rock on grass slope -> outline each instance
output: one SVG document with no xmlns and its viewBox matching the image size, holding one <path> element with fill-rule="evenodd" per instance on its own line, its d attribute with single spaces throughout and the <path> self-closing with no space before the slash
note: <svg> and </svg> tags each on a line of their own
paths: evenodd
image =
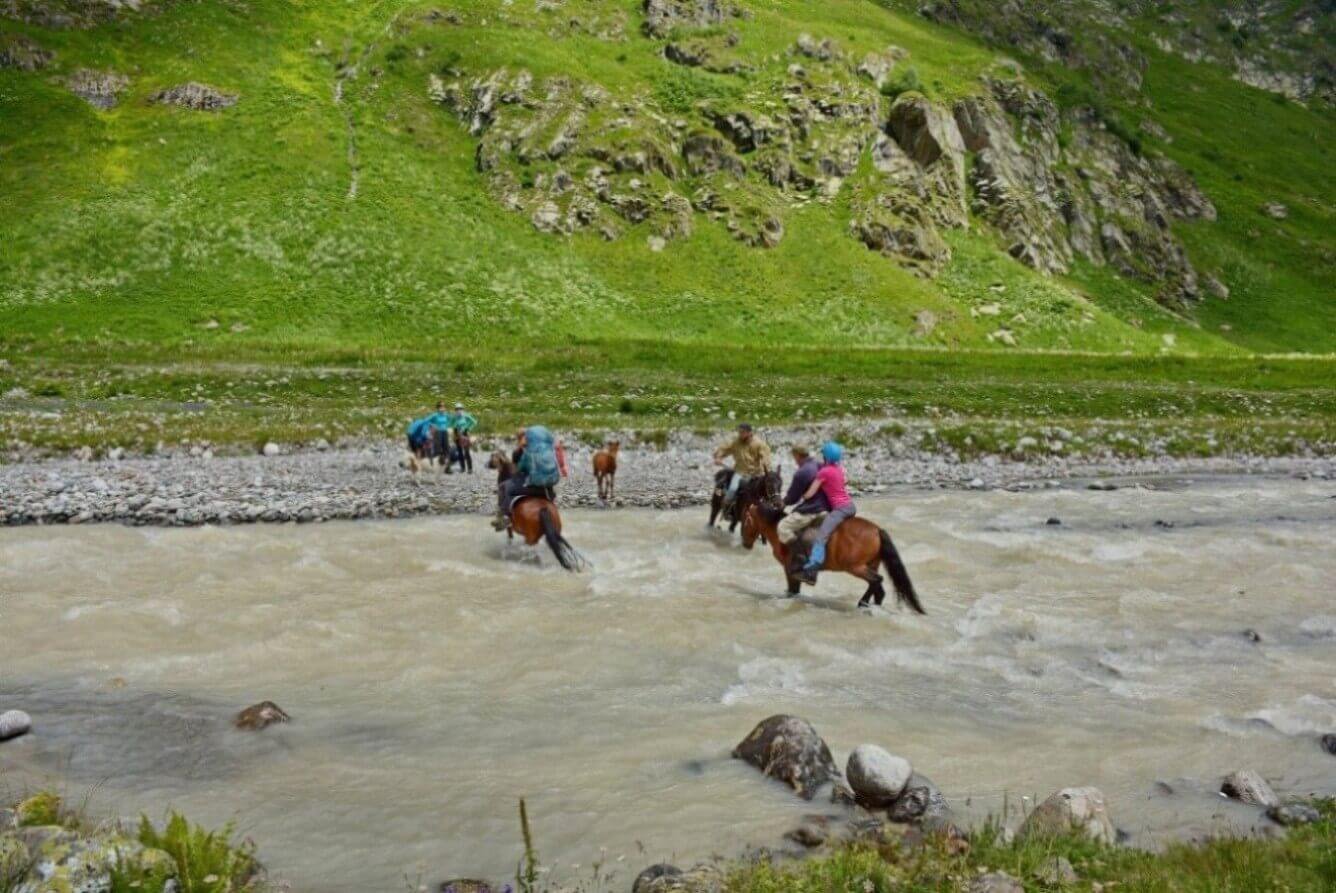
<svg viewBox="0 0 1336 893">
<path fill-rule="evenodd" d="M 981 345 L 1130 350 L 1336 349 L 1336 264 L 1329 22 L 1301 2 L 1212 13 L 1213 4 L 1178 4 L 1173 14 L 1140 3 L 904 3 L 868 0 L 776 4 L 726 0 L 463 0 L 298 6 L 271 1 L 3 0 L 0 4 L 0 234 L 0 337 L 43 350 L 93 342 L 203 350 L 222 357 L 290 347 L 439 349 L 442 340 L 551 337 L 658 338 L 775 344 L 814 339 L 869 344 Z"/>
</svg>

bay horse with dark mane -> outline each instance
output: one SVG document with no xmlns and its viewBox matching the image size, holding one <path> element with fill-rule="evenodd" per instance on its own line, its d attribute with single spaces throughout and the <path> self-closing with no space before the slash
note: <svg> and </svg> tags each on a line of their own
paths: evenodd
<svg viewBox="0 0 1336 893">
<path fill-rule="evenodd" d="M 867 582 L 868 587 L 858 604 L 862 607 L 882 604 L 886 594 L 878 568 L 883 564 L 892 581 L 899 600 L 918 613 L 925 614 L 912 582 L 888 532 L 875 524 L 860 517 L 853 517 L 839 525 L 828 541 L 824 570 L 845 572 Z M 775 558 L 784 569 L 790 596 L 800 593 L 801 580 L 797 577 L 793 551 L 779 539 L 777 524 L 785 512 L 772 501 L 756 502 L 748 507 L 743 519 L 742 541 L 745 548 L 752 549 L 757 538 L 763 538 L 768 543 Z"/>
<path fill-rule="evenodd" d="M 528 546 L 535 546 L 541 538 L 545 541 L 563 568 L 572 572 L 583 570 L 588 563 L 562 535 L 562 522 L 556 504 L 548 497 L 532 495 L 521 495 L 511 507 L 510 518 L 511 522 L 506 531 L 508 538 L 513 540 L 518 534 Z M 511 477 L 516 473 L 515 465 L 503 451 L 494 451 L 487 464 L 488 468 L 508 472 Z"/>
<path fill-rule="evenodd" d="M 777 468 L 768 471 L 763 475 L 755 477 L 744 485 L 740 486 L 733 504 L 724 516 L 729 523 L 729 533 L 734 532 L 742 521 L 748 506 L 765 501 L 777 501 L 781 495 L 782 483 L 781 471 Z M 730 468 L 724 468 L 716 473 L 708 526 L 714 528 L 721 514 L 726 492 L 735 472 Z"/>
</svg>

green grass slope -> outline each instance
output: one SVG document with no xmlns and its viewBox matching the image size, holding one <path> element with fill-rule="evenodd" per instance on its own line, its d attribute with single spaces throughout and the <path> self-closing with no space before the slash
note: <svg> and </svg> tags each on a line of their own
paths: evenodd
<svg viewBox="0 0 1336 893">
<path fill-rule="evenodd" d="M 1233 289 L 1228 301 L 1208 297 L 1185 316 L 1155 303 L 1153 286 L 1082 265 L 1067 277 L 1044 277 L 1012 260 L 982 224 L 951 234 L 953 260 L 934 280 L 917 277 L 849 236 L 849 192 L 786 211 L 786 238 L 774 249 L 747 248 L 702 214 L 691 236 L 654 253 L 636 227 L 612 243 L 592 234 L 549 236 L 499 204 L 475 164 L 476 139 L 427 93 L 430 76 L 450 69 L 483 72 L 502 65 L 600 83 L 619 96 L 644 96 L 666 110 L 738 91 L 743 76 L 712 74 L 667 63 L 641 29 L 641 0 L 378 2 L 336 3 L 271 0 L 166 1 L 87 29 L 51 29 L 0 18 L 0 46 L 30 39 L 55 55 L 43 71 L 0 68 L 0 354 L 0 390 L 38 382 L 73 399 L 155 398 L 128 372 L 108 394 L 91 369 L 180 362 L 243 378 L 254 365 L 347 365 L 491 371 L 479 386 L 503 405 L 505 370 L 608 371 L 597 387 L 617 398 L 619 382 L 679 381 L 685 391 L 727 377 L 744 396 L 763 375 L 754 364 L 706 357 L 753 357 L 797 393 L 834 395 L 844 371 L 873 390 L 888 383 L 874 368 L 931 384 L 958 375 L 988 392 L 992 381 L 1043 383 L 1056 362 L 1074 383 L 1087 375 L 1112 384 L 1137 378 L 1136 363 L 1094 364 L 1075 358 L 1011 362 L 986 337 L 996 327 L 970 311 L 987 302 L 1027 321 L 1021 348 L 1151 356 L 1336 351 L 1336 185 L 1332 178 L 1336 123 L 1331 113 L 1286 102 L 1155 49 L 1141 107 L 1109 99 L 1103 114 L 1137 132 L 1143 117 L 1158 120 L 1170 139 L 1138 133 L 1146 151 L 1164 152 L 1192 171 L 1220 210 L 1220 221 L 1177 228 L 1200 271 L 1219 273 Z M 799 33 L 830 36 L 855 53 L 901 45 L 921 91 L 944 102 L 979 89 L 979 77 L 1008 54 L 919 17 L 912 8 L 872 0 L 748 2 L 738 52 L 781 61 Z M 79 68 L 113 70 L 131 78 L 118 106 L 102 112 L 70 93 L 63 81 Z M 195 80 L 241 95 L 237 106 L 212 114 L 153 104 L 154 92 Z M 1031 79 L 1063 102 L 1085 103 L 1092 93 L 1082 74 L 1022 58 Z M 869 360 L 863 349 L 939 348 L 957 359 L 921 366 L 917 350 Z M 46 423 L 11 400 L 10 434 L 24 439 Z M 1291 216 L 1279 222 L 1259 213 L 1262 201 L 1285 201 Z M 938 322 L 930 335 L 915 333 L 915 317 L 926 309 Z M 610 42 L 590 32 L 618 22 L 624 37 Z M 438 6 L 458 12 L 457 25 L 427 17 Z M 1298 366 L 1327 381 L 1329 360 Z M 1233 388 L 1238 369 L 1213 383 Z M 1192 381 L 1213 385 L 1207 368 Z"/>
</svg>

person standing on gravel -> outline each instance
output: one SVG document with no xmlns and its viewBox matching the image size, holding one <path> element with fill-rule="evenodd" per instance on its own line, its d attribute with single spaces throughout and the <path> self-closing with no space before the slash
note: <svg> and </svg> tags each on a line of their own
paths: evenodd
<svg viewBox="0 0 1336 893">
<path fill-rule="evenodd" d="M 451 423 L 454 433 L 456 454 L 461 472 L 473 473 L 473 464 L 471 454 L 471 432 L 477 427 L 477 421 L 474 416 L 466 412 L 463 403 L 457 402 L 454 407 L 454 412 L 451 418 Z"/>
</svg>

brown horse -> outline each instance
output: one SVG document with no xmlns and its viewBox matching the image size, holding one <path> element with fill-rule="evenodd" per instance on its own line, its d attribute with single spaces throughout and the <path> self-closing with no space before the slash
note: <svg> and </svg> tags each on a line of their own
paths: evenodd
<svg viewBox="0 0 1336 893">
<path fill-rule="evenodd" d="M 558 509 L 552 500 L 539 496 L 521 496 L 511 509 L 511 525 L 506 531 L 508 539 L 514 539 L 517 533 L 528 546 L 535 546 L 541 538 L 545 541 L 563 568 L 569 571 L 581 571 L 589 564 L 562 535 L 562 522 Z M 516 471 L 514 464 L 503 451 L 495 451 L 488 460 L 487 467 L 514 475 Z"/>
<path fill-rule="evenodd" d="M 724 503 L 727 490 L 735 473 L 731 468 L 722 468 L 716 474 L 708 526 L 713 529 L 722 513 L 729 524 L 728 530 L 730 534 L 737 529 L 750 505 L 765 501 L 778 501 L 782 486 L 782 478 L 778 468 L 769 470 L 763 475 L 755 477 L 739 488 L 732 506 L 725 512 Z"/>
<path fill-rule="evenodd" d="M 887 531 L 865 519 L 854 517 L 843 522 L 828 540 L 825 570 L 845 572 L 867 582 L 868 588 L 858 603 L 860 607 L 882 604 L 886 593 L 877 567 L 883 563 L 891 578 L 899 600 L 921 614 L 925 613 L 905 567 Z M 794 573 L 793 556 L 789 547 L 779 541 L 777 525 L 784 511 L 767 502 L 758 502 L 748 507 L 743 519 L 742 539 L 744 547 L 751 549 L 757 538 L 762 537 L 770 546 L 774 557 L 784 568 L 790 596 L 799 594 L 801 582 Z"/>
<path fill-rule="evenodd" d="M 620 443 L 616 440 L 612 440 L 607 443 L 606 448 L 595 453 L 593 457 L 593 469 L 597 484 L 600 500 L 606 502 L 612 499 L 615 487 L 615 479 Z"/>
</svg>

